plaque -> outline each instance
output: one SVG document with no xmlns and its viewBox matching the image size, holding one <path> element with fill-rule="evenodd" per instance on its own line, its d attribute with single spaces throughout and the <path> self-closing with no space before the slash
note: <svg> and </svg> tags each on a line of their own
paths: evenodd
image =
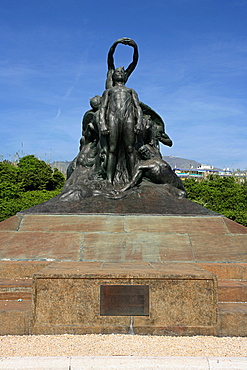
<svg viewBox="0 0 247 370">
<path fill-rule="evenodd" d="M 105 316 L 149 316 L 149 285 L 100 285 L 100 315 Z"/>
</svg>

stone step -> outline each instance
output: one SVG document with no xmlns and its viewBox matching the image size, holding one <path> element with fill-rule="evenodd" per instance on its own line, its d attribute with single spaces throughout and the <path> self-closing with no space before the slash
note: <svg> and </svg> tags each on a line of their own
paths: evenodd
<svg viewBox="0 0 247 370">
<path fill-rule="evenodd" d="M 218 301 L 221 302 L 247 302 L 247 280 L 218 280 Z"/>
<path fill-rule="evenodd" d="M 0 292 L 0 301 L 5 300 L 11 301 L 26 300 L 31 300 L 32 294 L 31 292 L 20 292 L 16 291 L 18 292 Z"/>
<path fill-rule="evenodd" d="M 31 300 L 32 288 L 32 279 L 2 279 L 4 278 L 0 279 L 0 301 L 3 300 L 15 301 L 22 300 Z"/>
<path fill-rule="evenodd" d="M 31 300 L 13 301 L 8 301 L 0 300 L 0 323 L 1 321 L 0 330 L 0 335 L 28 335 L 30 332 L 29 327 L 30 329 L 31 305 Z"/>
<path fill-rule="evenodd" d="M 26 335 L 30 334 L 31 303 L 31 300 L 27 300 L 23 299 L 22 301 L 8 301 L 0 300 L 0 335 Z M 236 303 L 219 302 L 218 306 L 219 310 L 219 315 L 218 336 L 247 336 L 247 303 L 234 302 Z"/>
<path fill-rule="evenodd" d="M 219 315 L 218 336 L 247 336 L 247 303 L 234 302 L 234 303 L 223 302 L 218 304 L 219 311 Z"/>
<path fill-rule="evenodd" d="M 12 279 L 0 278 L 0 291 L 4 290 L 5 289 L 9 289 L 9 290 L 13 289 L 13 290 L 18 288 L 26 290 L 26 289 L 31 287 L 32 285 L 32 279 Z"/>
</svg>

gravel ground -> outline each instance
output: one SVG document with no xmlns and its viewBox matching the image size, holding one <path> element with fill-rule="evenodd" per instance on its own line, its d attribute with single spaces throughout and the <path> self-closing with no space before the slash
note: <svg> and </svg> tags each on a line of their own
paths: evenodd
<svg viewBox="0 0 247 370">
<path fill-rule="evenodd" d="M 214 357 L 221 356 L 242 357 L 247 356 L 247 337 L 221 337 L 205 336 L 183 337 L 155 336 L 127 335 L 97 335 L 93 334 L 89 335 L 66 335 L 50 335 L 29 336 L 0 336 L 0 357 L 43 356 L 199 356 Z"/>
</svg>

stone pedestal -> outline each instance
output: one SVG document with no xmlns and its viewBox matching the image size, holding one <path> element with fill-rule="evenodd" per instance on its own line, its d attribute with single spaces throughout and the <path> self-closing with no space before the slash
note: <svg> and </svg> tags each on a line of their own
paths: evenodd
<svg viewBox="0 0 247 370">
<path fill-rule="evenodd" d="M 186 264 L 143 263 L 126 263 L 68 262 L 56 262 L 49 265 L 34 275 L 33 286 L 32 317 L 31 334 L 61 334 L 66 333 L 75 334 L 98 333 L 129 333 L 133 328 L 134 334 L 181 335 L 217 335 L 217 281 L 215 275 L 194 265 Z M 109 287 L 123 286 L 120 295 L 114 295 L 103 301 L 102 286 Z M 132 307 L 131 292 L 130 286 L 147 287 L 139 290 L 138 302 L 135 300 L 139 306 L 137 311 Z M 123 310 L 120 316 L 114 312 L 114 307 L 119 307 L 123 302 Z M 113 306 L 113 315 L 107 316 L 106 311 Z M 146 304 L 144 315 L 139 309 Z M 101 310 L 102 304 L 105 310 Z"/>
</svg>

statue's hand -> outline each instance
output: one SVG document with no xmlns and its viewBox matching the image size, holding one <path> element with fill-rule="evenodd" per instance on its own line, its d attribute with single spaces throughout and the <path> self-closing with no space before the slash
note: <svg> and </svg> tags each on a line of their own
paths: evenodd
<svg viewBox="0 0 247 370">
<path fill-rule="evenodd" d="M 123 38 L 116 40 L 120 43 L 134 47 L 135 45 L 136 47 L 136 45 L 135 41 L 129 38 L 125 37 Z"/>
<path fill-rule="evenodd" d="M 136 126 L 135 124 L 134 131 L 136 134 L 140 134 L 142 131 L 142 126 L 137 124 Z"/>
<path fill-rule="evenodd" d="M 108 128 L 104 125 L 102 125 L 101 127 L 101 131 L 100 129 L 102 135 L 108 135 L 109 133 L 109 132 Z"/>
</svg>

